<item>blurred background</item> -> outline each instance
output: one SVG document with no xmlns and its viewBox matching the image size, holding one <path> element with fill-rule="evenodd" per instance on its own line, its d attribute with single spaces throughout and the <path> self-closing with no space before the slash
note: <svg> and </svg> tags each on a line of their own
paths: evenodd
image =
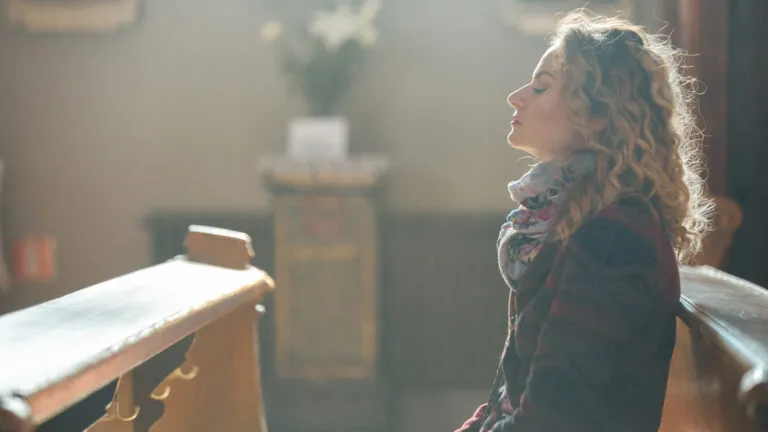
<svg viewBox="0 0 768 432">
<path fill-rule="evenodd" d="M 362 417 L 386 417 L 397 431 L 451 430 L 486 399 L 505 334 L 507 292 L 497 274 L 494 245 L 497 230 L 510 206 L 505 184 L 525 172 L 531 161 L 505 144 L 511 112 L 505 96 L 526 82 L 544 50 L 554 16 L 585 4 L 566 0 L 392 0 L 352 3 L 346 11 L 333 1 L 265 0 L 6 0 L 0 43 L 0 157 L 3 163 L 2 230 L 8 279 L 0 295 L 0 313 L 18 310 L 183 253 L 182 240 L 188 224 L 202 223 L 245 231 L 253 236 L 257 265 L 275 274 L 276 225 L 303 226 L 274 212 L 281 193 L 268 178 L 277 166 L 299 173 L 308 165 L 280 155 L 303 151 L 287 144 L 313 133 L 342 140 L 328 145 L 343 152 L 343 161 L 322 162 L 331 169 L 368 171 L 366 155 L 375 155 L 385 173 L 365 199 L 373 211 L 351 209 L 345 221 L 370 220 L 379 236 L 363 242 L 363 255 L 374 263 L 373 305 L 376 312 L 375 373 L 360 380 L 387 383 L 382 394 L 377 387 L 338 391 L 337 403 L 347 406 L 370 392 L 373 403 L 352 410 Z M 603 0 L 586 5 L 607 13 L 620 12 L 653 31 L 662 31 L 694 55 L 687 60 L 691 72 L 703 81 L 700 101 L 711 193 L 720 199 L 719 237 L 711 239 L 709 263 L 767 287 L 766 276 L 768 127 L 766 36 L 768 4 L 763 0 Z M 280 375 L 273 354 L 280 348 L 270 302 L 261 333 L 267 419 L 278 427 L 290 421 L 277 402 L 293 397 L 279 392 Z M 352 282 L 326 295 L 349 319 L 338 326 L 362 326 L 369 317 L 359 311 L 358 285 Z M 328 397 L 317 382 L 305 388 L 310 405 Z M 336 120 L 312 129 L 295 121 L 330 117 Z M 356 257 L 345 270 L 355 275 L 365 258 Z M 324 288 L 308 269 L 305 283 Z M 388 407 L 374 416 L 372 405 Z M 318 323 L 327 313 L 314 309 Z M 334 55 L 316 54 L 319 45 Z M 318 55 L 318 64 L 300 61 Z"/>
</svg>

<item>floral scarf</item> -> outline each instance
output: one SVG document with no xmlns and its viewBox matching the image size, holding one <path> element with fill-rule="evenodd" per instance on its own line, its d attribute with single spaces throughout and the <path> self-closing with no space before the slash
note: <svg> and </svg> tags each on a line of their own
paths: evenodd
<svg viewBox="0 0 768 432">
<path fill-rule="evenodd" d="M 497 243 L 499 267 L 503 278 L 512 291 L 517 291 L 517 282 L 525 270 L 538 254 L 547 236 L 551 231 L 562 204 L 570 187 L 585 174 L 595 169 L 595 158 L 593 153 L 584 151 L 573 154 L 566 163 L 556 161 L 536 164 L 518 180 L 509 183 L 508 189 L 512 199 L 520 206 L 510 212 L 500 231 Z M 501 365 L 497 373 L 492 395 L 496 394 L 489 403 L 480 432 L 490 431 L 498 422 L 511 415 L 514 410 L 503 386 L 497 389 L 501 375 Z"/>
<path fill-rule="evenodd" d="M 553 227 L 559 208 L 565 200 L 567 191 L 580 177 L 595 169 L 595 158 L 592 152 L 577 152 L 564 164 L 557 161 L 536 164 L 518 180 L 509 183 L 508 190 L 513 201 L 518 203 L 519 207 L 511 211 L 501 228 L 497 243 L 499 269 L 505 282 L 515 292 L 518 279 L 540 251 L 543 242 Z"/>
</svg>

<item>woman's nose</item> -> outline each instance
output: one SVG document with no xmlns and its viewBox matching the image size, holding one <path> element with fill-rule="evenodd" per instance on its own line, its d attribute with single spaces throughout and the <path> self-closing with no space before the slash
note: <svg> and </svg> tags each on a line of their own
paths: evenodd
<svg viewBox="0 0 768 432">
<path fill-rule="evenodd" d="M 525 104 L 523 93 L 525 87 L 520 87 L 522 88 L 518 89 L 510 94 L 507 99 L 508 104 L 518 112 Z"/>
</svg>

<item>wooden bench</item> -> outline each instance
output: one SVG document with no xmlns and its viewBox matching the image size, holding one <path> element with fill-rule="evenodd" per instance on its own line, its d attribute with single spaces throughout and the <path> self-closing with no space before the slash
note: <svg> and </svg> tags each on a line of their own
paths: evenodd
<svg viewBox="0 0 768 432">
<path fill-rule="evenodd" d="M 710 267 L 683 267 L 681 271 L 682 290 L 681 309 L 678 321 L 678 337 L 672 361 L 661 432 L 737 432 L 768 431 L 765 416 L 768 405 L 768 290 Z"/>
<path fill-rule="evenodd" d="M 76 292 L 56 300 L 0 317 L 0 432 L 41 431 L 149 431 L 267 431 L 262 405 L 256 326 L 262 297 L 273 290 L 273 283 L 267 274 L 250 266 L 252 252 L 249 238 L 242 233 L 192 226 L 186 239 L 187 255 Z M 762 422 L 768 405 L 768 293 L 765 289 L 709 267 L 682 267 L 683 296 L 661 432 L 735 432 L 768 430 Z"/>
<path fill-rule="evenodd" d="M 265 294 L 273 290 L 272 279 L 262 271 L 250 265 L 253 253 L 248 235 L 213 228 L 192 226 L 186 238 L 187 255 L 72 293 L 58 299 L 0 317 L 0 432 L 43 431 L 149 431 L 257 431 L 267 431 L 262 401 L 256 325 L 261 312 L 260 302 Z"/>
</svg>

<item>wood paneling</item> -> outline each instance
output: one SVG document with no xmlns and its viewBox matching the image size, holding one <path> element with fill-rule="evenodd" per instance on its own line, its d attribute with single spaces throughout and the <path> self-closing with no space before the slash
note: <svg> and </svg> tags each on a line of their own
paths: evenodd
<svg viewBox="0 0 768 432">
<path fill-rule="evenodd" d="M 384 221 L 383 262 L 385 322 L 388 346 L 385 350 L 391 375 L 400 388 L 485 388 L 491 385 L 506 334 L 508 290 L 499 275 L 495 247 L 498 229 L 504 217 L 493 215 L 444 216 L 440 215 L 388 216 Z"/>
<path fill-rule="evenodd" d="M 496 261 L 495 242 L 504 215 L 490 214 L 458 215 L 408 215 L 384 214 L 379 217 L 381 281 L 382 351 L 384 356 L 380 371 L 390 382 L 403 389 L 442 388 L 486 389 L 490 386 L 505 338 L 506 324 L 507 289 L 499 275 Z M 250 233 L 256 252 L 254 264 L 272 274 L 274 263 L 272 216 L 264 214 L 232 213 L 185 213 L 163 212 L 149 218 L 155 260 L 162 260 L 179 253 L 179 242 L 189 224 L 206 224 Z M 268 301 L 266 315 L 261 326 L 263 371 L 266 378 L 274 375 L 274 318 Z"/>
<path fill-rule="evenodd" d="M 731 0 L 732 6 L 729 51 L 729 97 L 726 103 L 729 111 L 728 146 L 728 191 L 742 206 L 744 216 L 741 229 L 737 232 L 727 268 L 729 272 L 764 286 L 768 286 L 768 274 L 765 270 L 765 264 L 768 259 L 768 180 L 766 169 L 768 162 L 768 61 L 765 44 L 768 39 L 768 3 L 764 0 Z"/>
<path fill-rule="evenodd" d="M 689 72 L 699 80 L 698 89 L 702 92 L 698 98 L 699 110 L 699 126 L 705 134 L 703 143 L 706 160 L 708 186 L 713 194 L 722 195 L 726 193 L 727 153 L 727 130 L 728 108 L 727 104 L 728 82 L 728 48 L 730 29 L 730 18 L 729 0 L 666 0 L 662 8 L 662 19 L 670 23 L 672 42 L 690 55 L 684 58 Z"/>
<path fill-rule="evenodd" d="M 664 0 L 661 9 L 663 19 L 669 22 L 673 42 L 692 53 L 688 60 L 693 72 L 702 82 L 700 104 L 701 124 L 707 136 L 704 142 L 708 168 L 708 182 L 712 193 L 733 198 L 742 209 L 743 222 L 735 237 L 725 270 L 763 286 L 768 286 L 768 274 L 764 270 L 764 263 L 768 256 L 768 226 L 765 222 L 768 209 L 768 178 L 765 174 L 765 168 L 768 163 L 768 89 L 768 63 L 764 43 L 768 38 L 768 2 L 761 0 Z"/>
</svg>

